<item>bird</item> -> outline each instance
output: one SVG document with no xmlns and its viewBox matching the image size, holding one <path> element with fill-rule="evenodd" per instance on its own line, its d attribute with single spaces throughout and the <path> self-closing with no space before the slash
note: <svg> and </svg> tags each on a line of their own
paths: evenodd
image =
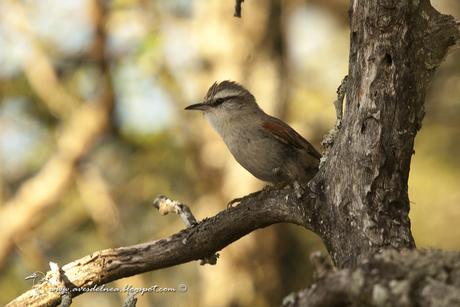
<svg viewBox="0 0 460 307">
<path fill-rule="evenodd" d="M 187 106 L 184 110 L 194 110 L 201 111 L 214 129 L 220 136 L 237 162 L 254 176 L 263 181 L 276 185 L 293 182 L 306 184 L 317 173 L 321 155 L 311 144 L 285 122 L 264 112 L 258 105 L 254 96 L 245 88 L 237 82 L 226 80 L 221 82 L 215 82 L 209 89 L 202 102 Z"/>
</svg>

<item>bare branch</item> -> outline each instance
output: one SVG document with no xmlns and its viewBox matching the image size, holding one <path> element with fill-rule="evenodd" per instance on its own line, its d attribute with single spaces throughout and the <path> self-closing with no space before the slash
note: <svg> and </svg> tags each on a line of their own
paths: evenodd
<svg viewBox="0 0 460 307">
<path fill-rule="evenodd" d="M 190 228 L 197 225 L 197 222 L 189 207 L 182 203 L 171 199 L 163 195 L 161 195 L 155 199 L 153 203 L 154 207 L 158 209 L 161 215 L 166 215 L 169 213 L 174 213 L 179 215 L 185 224 L 187 228 Z M 219 256 L 218 252 L 202 259 L 200 265 L 210 264 L 211 265 L 215 265 Z M 187 238 L 184 239 L 184 244 L 186 244 Z"/>
<path fill-rule="evenodd" d="M 268 188 L 263 190 L 255 196 L 243 198 L 237 207 L 227 209 L 210 218 L 205 219 L 195 226 L 181 231 L 167 238 L 131 246 L 102 250 L 72 262 L 62 267 L 63 273 L 73 287 L 70 291 L 73 297 L 82 293 L 81 288 L 98 286 L 122 278 L 195 260 L 200 260 L 218 251 L 254 230 L 278 223 L 284 222 L 311 227 L 312 223 L 317 220 L 317 207 L 322 205 L 309 194 L 300 199 L 296 198 L 294 188 L 286 187 L 284 188 Z M 40 305 L 55 305 L 61 300 L 60 293 L 53 291 L 53 286 L 48 282 L 50 273 L 49 271 L 43 281 L 8 304 L 8 306 Z"/>
<path fill-rule="evenodd" d="M 166 215 L 169 213 L 174 213 L 179 215 L 185 224 L 187 228 L 189 228 L 197 224 L 197 222 L 189 207 L 184 204 L 177 201 L 171 199 L 163 195 L 161 195 L 155 199 L 153 203 L 154 207 L 158 209 L 161 215 Z"/>
<path fill-rule="evenodd" d="M 235 8 L 234 17 L 242 18 L 241 17 L 241 13 L 242 7 L 241 9 L 242 3 L 243 2 L 245 1 L 243 0 L 235 0 Z"/>
</svg>

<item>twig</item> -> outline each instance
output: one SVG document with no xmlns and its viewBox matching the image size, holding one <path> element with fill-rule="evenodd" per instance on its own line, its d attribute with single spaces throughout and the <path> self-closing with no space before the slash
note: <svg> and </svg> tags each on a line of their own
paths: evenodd
<svg viewBox="0 0 460 307">
<path fill-rule="evenodd" d="M 174 213 L 179 215 L 185 224 L 187 228 L 192 228 L 198 224 L 193 214 L 188 206 L 180 202 L 171 199 L 164 195 L 160 195 L 155 199 L 153 203 L 154 207 L 158 209 L 161 215 L 166 215 L 169 213 Z M 210 264 L 211 265 L 215 265 L 219 257 L 219 253 L 213 253 L 210 255 L 205 257 L 200 261 L 200 265 Z M 183 245 L 187 243 L 189 237 L 193 234 L 193 229 L 183 241 Z"/>
<path fill-rule="evenodd" d="M 235 8 L 234 17 L 236 17 L 241 18 L 242 4 L 243 1 L 244 3 L 244 0 L 235 0 Z"/>
<path fill-rule="evenodd" d="M 161 215 L 166 215 L 170 213 L 174 213 L 179 215 L 185 224 L 187 228 L 192 227 L 197 224 L 196 218 L 194 216 L 188 206 L 180 202 L 171 199 L 163 195 L 159 195 L 153 202 L 154 207 L 158 209 Z"/>
</svg>

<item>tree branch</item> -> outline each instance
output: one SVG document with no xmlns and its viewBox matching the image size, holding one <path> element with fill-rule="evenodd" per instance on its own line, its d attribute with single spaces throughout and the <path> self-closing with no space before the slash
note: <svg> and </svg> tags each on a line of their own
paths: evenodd
<svg viewBox="0 0 460 307">
<path fill-rule="evenodd" d="M 122 278 L 146 272 L 205 258 L 217 252 L 226 246 L 255 230 L 277 223 L 286 222 L 313 228 L 313 224 L 319 221 L 316 213 L 321 203 L 309 193 L 305 194 L 301 200 L 297 198 L 294 189 L 290 187 L 279 188 L 269 187 L 257 194 L 243 198 L 238 206 L 227 209 L 210 218 L 205 219 L 196 225 L 181 231 L 167 238 L 131 246 L 102 250 L 62 266 L 62 273 L 68 280 L 68 285 L 72 285 L 71 293 L 73 297 L 83 293 L 80 288 L 89 288 L 107 283 Z M 7 306 L 18 306 L 31 305 L 38 306 L 58 304 L 61 300 L 60 293 L 53 291 L 53 286 L 48 282 L 51 274 L 49 271 L 43 281 L 9 303 Z"/>
<path fill-rule="evenodd" d="M 158 209 L 161 215 L 166 215 L 170 213 L 178 214 L 188 229 L 198 224 L 195 217 L 188 206 L 184 204 L 177 201 L 171 199 L 163 195 L 161 195 L 155 199 L 153 203 L 154 207 Z M 200 265 L 210 264 L 215 265 L 220 254 L 216 253 L 206 257 L 201 260 Z"/>
<path fill-rule="evenodd" d="M 345 269 L 335 272 L 331 272 L 326 276 L 317 280 L 317 282 L 308 288 L 288 296 L 283 302 L 284 307 L 306 306 L 311 307 L 334 306 L 429 306 L 444 307 L 457 306 L 460 302 L 460 252 L 446 252 L 435 250 L 411 251 L 399 252 L 392 250 L 386 250 L 381 254 L 371 257 L 356 270 Z"/>
<path fill-rule="evenodd" d="M 245 1 L 243 0 L 235 0 L 235 6 L 234 17 L 242 18 L 241 17 L 241 13 L 242 7 L 241 9 L 242 3 L 243 2 Z"/>
<path fill-rule="evenodd" d="M 170 213 L 174 213 L 179 215 L 186 226 L 188 228 L 192 227 L 197 224 L 197 222 L 189 207 L 184 204 L 177 201 L 172 200 L 165 196 L 161 195 L 155 199 L 153 203 L 154 207 L 158 209 L 161 215 L 166 215 Z"/>
</svg>

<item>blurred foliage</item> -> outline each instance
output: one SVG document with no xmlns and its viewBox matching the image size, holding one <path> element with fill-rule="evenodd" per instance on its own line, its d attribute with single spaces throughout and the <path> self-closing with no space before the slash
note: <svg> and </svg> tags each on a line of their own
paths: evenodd
<svg viewBox="0 0 460 307">
<path fill-rule="evenodd" d="M 115 100 L 109 126 L 74 166 L 70 184 L 60 191 L 59 198 L 37 214 L 31 226 L 14 238 L 14 247 L 0 270 L 0 303 L 5 303 L 33 285 L 23 279 L 34 271 L 48 271 L 48 261 L 64 264 L 97 250 L 166 237 L 184 228 L 176 216 L 159 216 L 150 202 L 161 193 L 189 204 L 199 219 L 218 213 L 229 200 L 260 188 L 262 184 L 253 178 L 234 161 L 221 141 L 199 115 L 183 112 L 183 106 L 200 100 L 209 85 L 217 79 L 235 79 L 251 89 L 264 109 L 275 115 L 283 116 L 299 131 L 318 146 L 324 134 L 332 127 L 335 117 L 333 104 L 336 88 L 348 69 L 348 30 L 346 6 L 343 1 L 257 0 L 244 2 L 242 20 L 233 18 L 233 1 L 172 0 L 168 1 L 115 0 L 105 2 L 104 16 L 98 16 L 93 0 L 65 1 L 54 0 L 32 1 L 0 0 L 0 164 L 0 209 L 7 206 L 22 185 L 38 173 L 56 153 L 63 125 L 82 104 L 98 104 L 101 75 L 110 74 Z M 188 285 L 187 293 L 143 295 L 137 306 L 268 306 L 279 303 L 288 293 L 306 286 L 312 277 L 308 254 L 323 247 L 317 235 L 291 225 L 276 225 L 249 235 L 222 251 L 218 264 L 214 267 L 191 263 L 117 281 L 114 286 L 148 287 L 155 284 L 164 287 L 176 287 L 180 282 Z M 460 52 L 449 56 L 440 68 L 427 98 L 425 122 L 417 139 L 410 177 L 411 216 L 413 233 L 419 247 L 460 248 L 460 229 L 453 227 L 460 219 L 459 164 L 460 104 Z M 74 306 L 106 306 L 121 305 L 125 295 L 88 293 L 75 299 Z M 105 31 L 105 59 L 111 70 L 103 71 L 95 53 L 98 17 L 102 19 Z M 444 12 L 460 17 L 460 6 L 452 1 L 436 0 L 434 5 Z M 268 16 L 281 15 L 274 23 Z M 82 129 L 89 123 L 81 122 Z"/>
</svg>

